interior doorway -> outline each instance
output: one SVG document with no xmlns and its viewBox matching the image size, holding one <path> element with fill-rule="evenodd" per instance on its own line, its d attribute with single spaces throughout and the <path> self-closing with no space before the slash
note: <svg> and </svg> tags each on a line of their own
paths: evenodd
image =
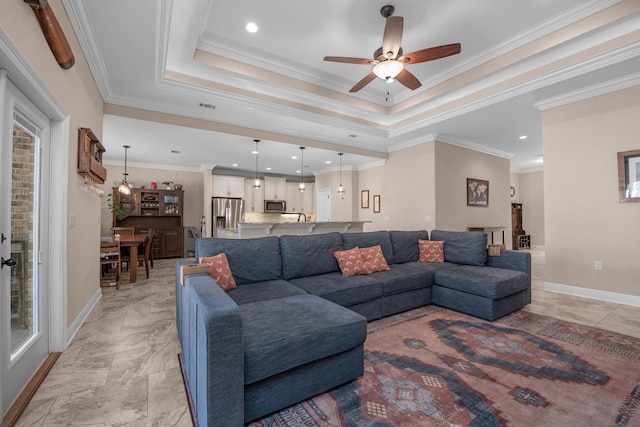
<svg viewBox="0 0 640 427">
<path fill-rule="evenodd" d="M 316 221 L 322 222 L 323 221 L 331 221 L 331 202 L 330 189 L 327 188 L 317 189 L 317 208 Z"/>
</svg>

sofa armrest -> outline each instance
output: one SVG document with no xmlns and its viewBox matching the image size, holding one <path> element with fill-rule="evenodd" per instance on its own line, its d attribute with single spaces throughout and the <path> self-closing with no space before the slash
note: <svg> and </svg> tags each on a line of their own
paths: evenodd
<svg viewBox="0 0 640 427">
<path fill-rule="evenodd" d="M 237 305 L 206 273 L 186 276 L 182 299 L 186 298 L 187 302 L 181 307 L 189 313 L 182 313 L 183 319 L 188 324 L 183 326 L 183 335 L 182 340 L 185 371 L 199 426 L 210 426 L 244 425 L 244 352 L 241 316 Z"/>
<path fill-rule="evenodd" d="M 527 274 L 531 277 L 531 256 L 529 252 L 516 251 L 512 250 L 502 250 L 499 256 L 488 256 L 486 265 L 492 267 L 521 271 Z"/>
</svg>

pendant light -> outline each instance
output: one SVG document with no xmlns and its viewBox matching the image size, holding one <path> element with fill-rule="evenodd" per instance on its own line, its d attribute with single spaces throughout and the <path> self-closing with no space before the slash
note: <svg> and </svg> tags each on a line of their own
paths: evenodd
<svg viewBox="0 0 640 427">
<path fill-rule="evenodd" d="M 127 152 L 130 147 L 129 145 L 124 145 L 125 151 L 125 165 L 122 182 L 119 184 L 118 189 L 119 193 L 123 194 L 124 195 L 130 195 L 131 191 L 130 187 L 127 181 L 127 175 L 128 177 L 127 168 Z"/>
<path fill-rule="evenodd" d="M 261 188 L 261 184 L 259 179 L 258 178 L 258 143 L 261 141 L 258 139 L 254 139 L 255 145 L 255 149 L 254 153 L 256 157 L 255 160 L 255 178 L 253 186 L 254 189 L 258 189 Z"/>
<path fill-rule="evenodd" d="M 306 189 L 304 183 L 304 170 L 303 172 L 304 165 L 303 154 L 306 147 L 300 147 L 301 153 L 301 170 L 300 168 L 301 175 L 301 181 L 298 189 L 299 189 L 300 192 L 304 192 Z"/>
<path fill-rule="evenodd" d="M 340 161 L 339 165 L 339 177 L 340 177 L 339 181 L 340 183 L 339 184 L 338 191 L 337 191 L 339 195 L 344 196 L 345 192 L 345 190 L 342 184 L 342 157 L 344 153 L 338 153 Z"/>
</svg>

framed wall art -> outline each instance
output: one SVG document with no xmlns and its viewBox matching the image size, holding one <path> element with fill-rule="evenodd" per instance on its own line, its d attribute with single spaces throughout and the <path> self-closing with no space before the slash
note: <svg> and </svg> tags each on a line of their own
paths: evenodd
<svg viewBox="0 0 640 427">
<path fill-rule="evenodd" d="M 373 212 L 376 213 L 380 213 L 380 209 L 381 197 L 380 195 L 374 195 L 373 198 Z"/>
<path fill-rule="evenodd" d="M 640 202 L 640 150 L 632 150 L 617 153 L 618 163 L 619 198 L 619 202 Z"/>
<path fill-rule="evenodd" d="M 467 206 L 475 206 L 488 207 L 489 203 L 489 182 L 486 180 L 482 180 L 471 178 L 467 178 L 467 183 L 466 187 L 467 191 Z"/>
<path fill-rule="evenodd" d="M 361 193 L 361 208 L 366 209 L 370 208 L 369 207 L 369 190 L 362 190 Z"/>
</svg>

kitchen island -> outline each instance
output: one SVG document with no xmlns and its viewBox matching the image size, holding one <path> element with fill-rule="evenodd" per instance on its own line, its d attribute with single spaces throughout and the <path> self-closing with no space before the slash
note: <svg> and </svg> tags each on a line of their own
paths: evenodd
<svg viewBox="0 0 640 427">
<path fill-rule="evenodd" d="M 333 232 L 362 232 L 364 224 L 372 221 L 327 221 L 325 222 L 239 222 L 237 235 L 233 236 L 237 238 L 250 238 L 270 236 L 290 235 L 319 234 Z"/>
</svg>

